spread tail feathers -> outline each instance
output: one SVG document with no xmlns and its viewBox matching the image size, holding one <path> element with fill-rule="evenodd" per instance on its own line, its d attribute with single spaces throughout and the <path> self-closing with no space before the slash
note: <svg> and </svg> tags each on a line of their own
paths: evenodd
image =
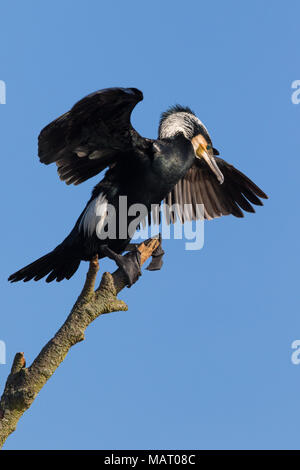
<svg viewBox="0 0 300 470">
<path fill-rule="evenodd" d="M 42 257 L 11 275 L 8 280 L 12 282 L 17 282 L 22 280 L 26 282 L 33 279 L 33 280 L 37 281 L 47 275 L 46 282 L 50 282 L 54 280 L 58 282 L 64 279 L 70 279 L 77 270 L 80 263 L 80 259 L 67 256 L 65 250 L 59 247 Z"/>
</svg>

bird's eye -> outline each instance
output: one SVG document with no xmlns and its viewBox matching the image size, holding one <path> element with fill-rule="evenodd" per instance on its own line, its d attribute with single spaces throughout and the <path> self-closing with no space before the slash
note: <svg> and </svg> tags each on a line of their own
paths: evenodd
<svg viewBox="0 0 300 470">
<path fill-rule="evenodd" d="M 208 144 L 207 146 L 207 150 L 209 150 L 213 147 L 212 146 Z"/>
</svg>

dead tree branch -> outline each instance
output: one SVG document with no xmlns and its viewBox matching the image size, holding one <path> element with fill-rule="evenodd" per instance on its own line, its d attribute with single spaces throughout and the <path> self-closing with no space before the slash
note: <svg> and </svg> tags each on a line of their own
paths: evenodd
<svg viewBox="0 0 300 470">
<path fill-rule="evenodd" d="M 99 287 L 95 289 L 96 278 L 99 269 L 98 258 L 91 260 L 83 289 L 65 322 L 50 341 L 46 344 L 30 366 L 26 367 L 24 352 L 17 353 L 14 359 L 11 371 L 8 377 L 0 403 L 0 449 L 9 435 L 15 431 L 18 422 L 22 415 L 31 405 L 42 388 L 65 358 L 72 346 L 84 339 L 85 331 L 89 324 L 101 315 L 117 311 L 127 311 L 128 307 L 123 301 L 118 299 L 117 295 L 126 285 L 126 280 L 122 271 L 118 269 L 113 274 L 104 273 Z M 140 244 L 138 248 L 141 254 L 141 265 L 148 259 L 159 245 L 159 240 L 155 238 Z"/>
</svg>

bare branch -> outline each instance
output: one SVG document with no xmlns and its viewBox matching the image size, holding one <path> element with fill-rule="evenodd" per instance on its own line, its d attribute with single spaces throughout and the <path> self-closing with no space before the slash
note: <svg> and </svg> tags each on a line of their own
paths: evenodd
<svg viewBox="0 0 300 470">
<path fill-rule="evenodd" d="M 14 359 L 11 371 L 8 377 L 0 403 L 0 449 L 7 438 L 16 428 L 18 422 L 25 411 L 29 408 L 44 385 L 63 361 L 72 346 L 84 339 L 85 331 L 89 324 L 101 315 L 117 311 L 124 311 L 128 310 L 127 304 L 117 298 L 117 294 L 126 286 L 127 282 L 123 272 L 119 269 L 112 274 L 108 273 L 103 274 L 99 288 L 95 291 L 95 285 L 98 269 L 99 271 L 98 257 L 95 257 L 90 263 L 83 289 L 65 322 L 50 341 L 44 347 L 30 366 L 26 368 L 24 353 L 17 353 Z M 138 248 L 141 254 L 141 265 L 148 259 L 159 245 L 159 239 L 151 239 L 140 244 Z"/>
</svg>

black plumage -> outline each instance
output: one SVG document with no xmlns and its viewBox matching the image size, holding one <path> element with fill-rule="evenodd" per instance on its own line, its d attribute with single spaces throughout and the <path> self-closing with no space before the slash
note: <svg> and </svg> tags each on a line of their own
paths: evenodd
<svg viewBox="0 0 300 470">
<path fill-rule="evenodd" d="M 93 93 L 75 104 L 72 109 L 51 123 L 42 130 L 39 137 L 39 159 L 44 164 L 57 163 L 59 177 L 68 184 L 80 184 L 108 167 L 106 174 L 93 190 L 91 197 L 72 230 L 65 240 L 50 253 L 8 277 L 11 282 L 37 280 L 47 276 L 46 281 L 69 279 L 77 270 L 81 260 L 89 260 L 97 254 L 101 258 L 109 255 L 127 272 L 129 285 L 133 283 L 139 271 L 138 253 L 133 251 L 127 266 L 120 254 L 127 250 L 133 233 L 127 233 L 123 239 L 119 236 L 102 239 L 100 235 L 109 219 L 107 209 L 110 204 L 116 211 L 116 233 L 119 234 L 119 196 L 126 196 L 128 208 L 134 204 L 144 204 L 149 216 L 153 204 L 160 205 L 162 201 L 170 205 L 176 204 L 176 212 L 181 222 L 198 218 L 197 204 L 204 204 L 204 218 L 209 219 L 230 214 L 240 218 L 244 215 L 242 211 L 255 212 L 251 204 L 262 205 L 260 198 L 268 197 L 250 179 L 222 159 L 213 157 L 219 153 L 213 146 L 206 128 L 190 109 L 178 105 L 163 113 L 159 127 L 159 136 L 157 140 L 142 138 L 132 126 L 129 118 L 134 107 L 144 96 L 136 88 L 111 88 Z M 177 216 L 171 211 L 170 222 L 175 222 Z M 136 217 L 131 216 L 128 219 L 128 226 Z M 153 217 L 158 221 L 158 214 Z"/>
<path fill-rule="evenodd" d="M 191 217 L 190 212 L 179 211 L 192 200 L 194 204 L 204 204 L 204 218 L 209 220 L 218 217 L 231 214 L 237 217 L 244 217 L 242 210 L 254 213 L 255 211 L 251 204 L 262 206 L 263 204 L 259 198 L 267 198 L 266 194 L 245 175 L 221 158 L 215 158 L 218 165 L 224 176 L 224 181 L 221 186 L 210 170 L 203 161 L 196 161 L 187 172 L 183 179 L 179 180 L 165 200 L 170 205 L 177 204 L 176 208 L 181 222 L 198 219 L 195 213 Z"/>
</svg>

